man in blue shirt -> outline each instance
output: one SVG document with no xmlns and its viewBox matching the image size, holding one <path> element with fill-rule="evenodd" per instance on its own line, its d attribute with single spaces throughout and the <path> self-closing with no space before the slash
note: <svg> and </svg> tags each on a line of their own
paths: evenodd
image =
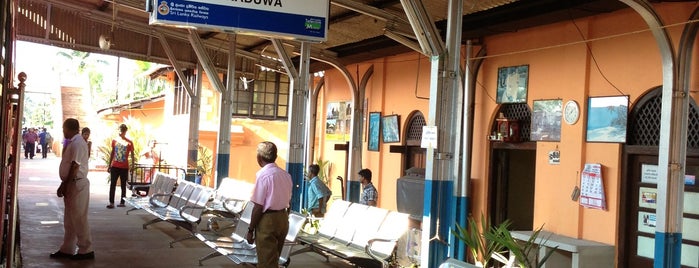
<svg viewBox="0 0 699 268">
<path fill-rule="evenodd" d="M 309 166 L 308 173 L 309 173 L 308 177 L 311 178 L 308 183 L 308 189 L 307 208 L 314 216 L 319 217 L 323 217 L 326 210 L 326 205 L 332 193 L 330 189 L 318 178 L 318 174 L 320 170 L 320 165 L 314 164 Z"/>
<path fill-rule="evenodd" d="M 367 169 L 363 169 L 358 172 L 358 174 L 360 177 L 360 182 L 363 187 L 363 191 L 360 195 L 360 201 L 359 199 L 360 204 L 371 206 L 377 206 L 378 194 L 376 189 L 371 182 L 372 178 L 372 174 L 371 170 Z"/>
</svg>

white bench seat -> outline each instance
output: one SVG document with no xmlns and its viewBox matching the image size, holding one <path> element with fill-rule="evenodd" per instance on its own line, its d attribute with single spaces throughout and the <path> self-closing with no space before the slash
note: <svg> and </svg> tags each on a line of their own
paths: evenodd
<svg viewBox="0 0 699 268">
<path fill-rule="evenodd" d="M 362 267 L 388 267 L 388 261 L 394 253 L 397 242 L 408 229 L 409 218 L 408 214 L 385 210 L 381 208 L 372 207 L 340 200 L 334 202 L 321 223 L 320 228 L 316 234 L 299 234 L 298 241 L 306 247 L 291 254 L 294 255 L 309 252 L 315 252 L 327 257 L 326 253 L 342 258 Z"/>
</svg>

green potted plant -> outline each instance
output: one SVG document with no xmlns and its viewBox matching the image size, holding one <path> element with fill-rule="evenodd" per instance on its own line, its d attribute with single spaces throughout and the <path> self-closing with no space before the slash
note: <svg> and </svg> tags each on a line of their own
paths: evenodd
<svg viewBox="0 0 699 268">
<path fill-rule="evenodd" d="M 511 222 L 507 220 L 495 226 L 491 225 L 485 217 L 481 214 L 480 225 L 473 217 L 469 217 L 467 228 L 456 224 L 456 230 L 452 231 L 456 238 L 462 241 L 467 245 L 476 266 L 483 267 L 488 267 L 493 259 L 505 265 L 506 268 L 516 267 L 525 268 L 541 268 L 553 252 L 553 249 L 547 251 L 545 255 L 537 259 L 538 247 L 536 241 L 541 240 L 543 225 L 534 231 L 527 241 L 520 241 L 515 239 L 510 233 Z M 547 238 L 543 238 L 545 243 Z"/>
<path fill-rule="evenodd" d="M 213 164 L 213 155 L 212 150 L 199 144 L 198 146 L 197 165 L 197 175 L 201 176 L 201 183 L 204 184 L 204 182 L 208 181 L 209 176 L 212 174 Z"/>
<path fill-rule="evenodd" d="M 487 267 L 490 263 L 493 253 L 501 251 L 504 247 L 503 245 L 490 240 L 483 234 L 495 232 L 496 227 L 491 226 L 488 220 L 485 216 L 481 215 L 479 223 L 473 217 L 469 217 L 467 227 L 463 227 L 458 224 L 456 226 L 456 230 L 452 231 L 456 238 L 464 242 L 467 246 L 470 252 L 471 257 L 476 266 Z M 510 225 L 509 220 L 500 225 L 506 228 Z"/>
</svg>

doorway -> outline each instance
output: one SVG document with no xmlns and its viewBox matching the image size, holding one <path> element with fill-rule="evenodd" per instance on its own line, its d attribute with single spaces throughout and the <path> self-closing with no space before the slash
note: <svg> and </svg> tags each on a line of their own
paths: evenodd
<svg viewBox="0 0 699 268">
<path fill-rule="evenodd" d="M 491 156 L 490 197 L 490 202 L 492 209 L 490 209 L 490 218 L 493 224 L 497 225 L 507 220 L 511 221 L 511 230 L 533 230 L 534 202 L 535 176 L 535 159 L 536 153 L 535 146 L 526 146 L 524 143 L 517 146 L 509 148 L 493 148 Z M 492 147 L 503 147 L 498 145 L 501 143 L 494 143 Z"/>
</svg>

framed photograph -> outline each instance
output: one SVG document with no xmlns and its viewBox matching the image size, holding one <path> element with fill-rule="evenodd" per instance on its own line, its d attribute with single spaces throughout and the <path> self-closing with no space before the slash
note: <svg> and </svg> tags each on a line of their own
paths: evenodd
<svg viewBox="0 0 699 268">
<path fill-rule="evenodd" d="M 533 141 L 560 141 L 561 135 L 562 102 L 559 98 L 555 100 L 535 100 L 533 103 L 533 108 L 531 120 L 531 126 L 530 139 Z"/>
<path fill-rule="evenodd" d="M 587 119 L 586 142 L 605 142 L 626 143 L 626 137 L 629 96 L 612 96 L 610 97 L 590 97 L 588 103 Z"/>
<path fill-rule="evenodd" d="M 527 100 L 528 78 L 528 65 L 519 65 L 521 66 L 503 67 L 498 69 L 497 93 L 496 100 L 497 103 L 525 103 Z"/>
<path fill-rule="evenodd" d="M 382 135 L 384 143 L 393 143 L 400 142 L 399 121 L 399 115 L 389 115 L 383 117 L 382 122 Z"/>
<path fill-rule="evenodd" d="M 326 140 L 339 141 L 349 141 L 352 113 L 352 101 L 343 101 L 341 102 L 331 102 L 327 104 L 326 119 Z"/>
<path fill-rule="evenodd" d="M 369 114 L 368 129 L 368 151 L 379 151 L 379 140 L 381 121 L 381 112 L 372 112 Z"/>
</svg>

